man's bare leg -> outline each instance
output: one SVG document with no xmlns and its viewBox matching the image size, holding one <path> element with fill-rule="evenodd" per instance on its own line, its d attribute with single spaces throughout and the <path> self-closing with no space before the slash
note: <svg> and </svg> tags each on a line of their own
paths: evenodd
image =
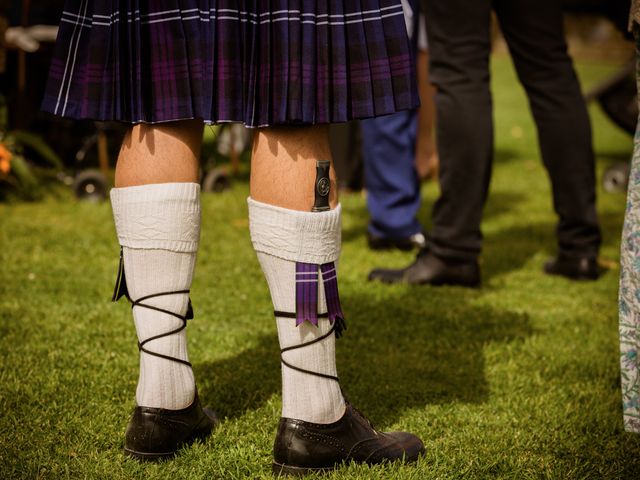
<svg viewBox="0 0 640 480">
<path fill-rule="evenodd" d="M 340 250 L 340 207 L 338 203 L 335 176 L 331 171 L 330 210 L 312 213 L 316 191 L 316 161 L 331 159 L 326 126 L 288 129 L 262 129 L 254 138 L 249 212 L 252 241 L 270 289 L 275 312 L 281 349 L 282 371 L 282 417 L 279 424 L 274 447 L 274 472 L 298 475 L 328 470 L 347 460 L 375 463 L 403 458 L 407 461 L 415 461 L 425 448 L 419 438 L 409 433 L 382 434 L 376 431 L 366 419 L 344 400 L 336 372 L 335 357 L 335 340 L 345 327 L 338 294 L 336 266 Z"/>
<path fill-rule="evenodd" d="M 120 151 L 116 168 L 115 186 L 119 188 L 150 184 L 198 182 L 199 160 L 202 141 L 203 122 L 199 120 L 183 121 L 158 124 L 153 125 L 141 124 L 134 125 L 126 134 Z"/>
<path fill-rule="evenodd" d="M 274 309 L 281 312 L 295 313 L 306 307 L 301 304 L 301 285 L 310 285 L 311 315 L 327 312 L 324 288 L 318 286 L 320 264 L 336 264 L 340 247 L 340 214 L 334 169 L 330 170 L 330 211 L 311 213 L 315 198 L 316 163 L 320 160 L 331 160 L 327 126 L 312 127 L 272 128 L 259 130 L 254 138 L 251 174 L 251 198 L 249 202 L 252 239 L 272 294 Z M 337 381 L 304 373 L 283 365 L 282 371 L 283 389 L 283 405 L 282 416 L 318 423 L 332 423 L 343 416 L 345 408 L 344 401 Z M 297 367 L 335 377 L 335 336 L 331 335 L 317 344 L 286 352 L 282 359 Z M 281 349 L 305 343 L 328 333 L 334 325 L 326 319 L 310 319 L 297 326 L 298 320 L 276 315 Z"/>
<path fill-rule="evenodd" d="M 120 153 L 116 169 L 116 185 L 111 194 L 116 229 L 122 250 L 122 268 L 116 295 L 126 295 L 134 304 L 133 312 L 140 350 L 140 373 L 136 395 L 137 407 L 127 429 L 124 452 L 137 458 L 154 460 L 172 455 L 182 444 L 209 433 L 214 425 L 213 418 L 202 409 L 196 397 L 194 375 L 188 359 L 185 327 L 189 314 L 189 295 L 199 241 L 200 217 L 198 162 L 202 138 L 202 121 L 182 121 L 155 125 L 134 125 L 126 135 Z"/>
<path fill-rule="evenodd" d="M 254 138 L 251 171 L 251 196 L 253 200 L 289 209 L 310 212 L 314 203 L 315 194 L 316 160 L 332 160 L 328 137 L 328 126 L 287 128 L 275 127 L 258 130 Z M 335 172 L 332 165 L 330 173 L 331 177 L 330 201 L 331 209 L 336 208 L 338 201 Z"/>
</svg>

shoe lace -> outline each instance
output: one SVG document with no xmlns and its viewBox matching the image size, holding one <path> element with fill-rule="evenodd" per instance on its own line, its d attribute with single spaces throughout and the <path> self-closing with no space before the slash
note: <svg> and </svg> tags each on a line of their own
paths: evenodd
<svg viewBox="0 0 640 480">
<path fill-rule="evenodd" d="M 345 393 L 341 389 L 345 402 L 346 403 L 350 405 L 352 410 L 363 420 L 365 421 L 372 430 L 376 431 L 376 429 L 372 422 L 358 409 L 351 403 Z"/>
</svg>

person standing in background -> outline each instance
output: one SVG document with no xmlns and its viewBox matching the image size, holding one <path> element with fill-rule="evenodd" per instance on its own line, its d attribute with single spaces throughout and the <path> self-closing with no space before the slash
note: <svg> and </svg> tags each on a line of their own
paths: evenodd
<svg viewBox="0 0 640 480">
<path fill-rule="evenodd" d="M 601 274 L 597 260 L 601 237 L 596 209 L 594 152 L 592 148 L 590 121 L 564 38 L 561 2 L 557 0 L 426 0 L 426 15 L 431 57 L 431 79 L 436 87 L 437 139 L 440 163 L 439 174 L 441 193 L 433 209 L 433 227 L 426 246 L 410 266 L 400 269 L 374 269 L 368 279 L 391 283 L 479 286 L 481 281 L 478 259 L 482 245 L 481 223 L 483 206 L 488 194 L 493 158 L 493 128 L 489 62 L 491 47 L 490 29 L 492 8 L 496 14 L 511 53 L 519 79 L 525 88 L 537 128 L 542 159 L 551 179 L 554 208 L 559 218 L 557 227 L 558 255 L 545 264 L 544 272 L 573 279 L 594 280 Z"/>
<path fill-rule="evenodd" d="M 367 229 L 367 238 L 369 247 L 376 250 L 395 248 L 406 250 L 424 247 L 426 241 L 422 227 L 417 217 L 421 202 L 420 179 L 430 177 L 438 166 L 433 135 L 433 91 L 428 82 L 428 50 L 424 19 L 420 12 L 418 0 L 402 0 L 408 34 L 412 44 L 412 50 L 418 69 L 417 75 L 421 101 L 421 106 L 417 109 L 399 112 L 391 115 L 361 121 L 365 182 L 367 193 L 367 203 L 370 219 Z"/>
</svg>

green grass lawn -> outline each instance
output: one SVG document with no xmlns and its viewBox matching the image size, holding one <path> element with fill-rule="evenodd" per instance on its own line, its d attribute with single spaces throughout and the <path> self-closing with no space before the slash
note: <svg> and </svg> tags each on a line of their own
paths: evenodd
<svg viewBox="0 0 640 480">
<path fill-rule="evenodd" d="M 619 383 L 617 317 L 618 248 L 626 196 L 599 191 L 598 204 L 604 231 L 602 258 L 610 270 L 596 283 L 575 283 L 541 274 L 543 261 L 555 253 L 554 224 L 548 180 L 540 162 L 535 132 L 523 93 L 506 58 L 494 58 L 494 80 L 497 160 L 484 222 L 483 289 L 383 286 L 365 282 L 372 266 L 407 264 L 413 256 L 404 252 L 372 253 L 365 245 L 366 207 L 361 195 L 343 196 L 344 247 L 341 261 L 340 288 L 349 328 L 338 346 L 338 364 L 343 386 L 352 401 L 382 429 L 406 429 L 422 436 L 427 454 L 416 466 L 345 466 L 325 479 L 577 478 L 640 478 L 640 436 L 623 433 Z M 202 398 L 219 412 L 224 422 L 210 439 L 181 452 L 175 460 L 159 464 L 139 464 L 122 456 L 123 431 L 134 403 L 138 353 L 129 305 L 109 303 L 118 261 L 118 249 L 109 204 L 80 204 L 66 194 L 38 203 L 0 204 L 0 478 L 191 479 L 270 478 L 271 450 L 280 408 L 280 379 L 278 346 L 269 295 L 249 240 L 246 206 L 248 182 L 236 181 L 231 192 L 203 195 L 203 232 L 192 296 L 197 318 L 189 326 L 190 353 Z M 591 106 L 599 175 L 613 162 L 627 159 L 633 142 Z M 612 72 L 611 65 L 578 65 L 585 88 Z M 438 187 L 426 185 L 423 217 L 426 221 Z"/>
</svg>

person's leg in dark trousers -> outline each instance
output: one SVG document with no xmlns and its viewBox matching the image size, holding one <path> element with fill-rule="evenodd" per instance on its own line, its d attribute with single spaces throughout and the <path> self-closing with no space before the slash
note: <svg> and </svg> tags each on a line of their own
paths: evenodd
<svg viewBox="0 0 640 480">
<path fill-rule="evenodd" d="M 596 211 L 595 172 L 590 122 L 577 78 L 567 51 L 563 30 L 563 19 L 560 1 L 554 0 L 494 0 L 494 7 L 514 62 L 520 80 L 526 90 L 538 132 L 541 155 L 550 177 L 552 185 L 554 208 L 559 217 L 557 232 L 559 248 L 559 259 L 579 266 L 582 258 L 585 268 L 597 277 L 597 266 L 596 261 L 601 239 Z"/>
<path fill-rule="evenodd" d="M 431 59 L 430 70 L 431 80 L 438 90 L 435 97 L 437 124 L 436 131 L 440 160 L 440 180 L 441 194 L 433 209 L 433 229 L 427 250 L 422 252 L 414 264 L 402 270 L 375 269 L 370 274 L 368 279 L 395 282 L 476 285 L 480 282 L 477 260 L 481 250 L 482 236 L 480 228 L 483 206 L 486 199 L 491 175 L 493 144 L 492 100 L 490 90 L 489 57 L 491 48 L 490 35 L 491 0 L 427 0 L 425 12 Z"/>
<path fill-rule="evenodd" d="M 480 229 L 482 210 L 487 195 L 490 178 L 493 152 L 493 126 L 489 66 L 491 0 L 429 0 L 426 15 L 431 57 L 431 80 L 437 89 L 435 99 L 437 115 L 437 142 L 441 158 L 440 173 L 441 194 L 433 209 L 433 226 L 430 249 L 436 255 L 443 258 L 472 261 L 476 260 L 481 251 L 482 235 Z"/>
</svg>

